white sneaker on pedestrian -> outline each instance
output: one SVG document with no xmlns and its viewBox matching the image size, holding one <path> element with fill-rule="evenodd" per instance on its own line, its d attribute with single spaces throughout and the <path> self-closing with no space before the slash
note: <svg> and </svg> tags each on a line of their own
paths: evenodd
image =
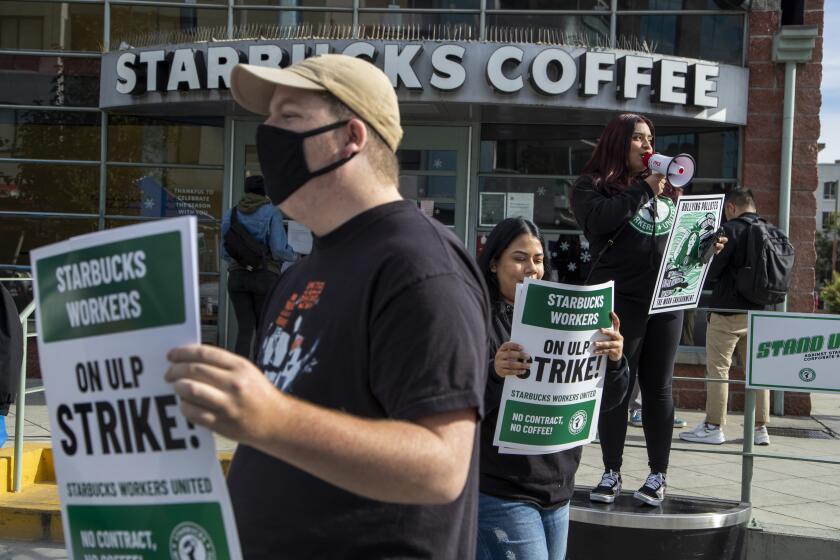
<svg viewBox="0 0 840 560">
<path fill-rule="evenodd" d="M 765 425 L 760 427 L 756 427 L 754 433 L 754 445 L 766 446 L 770 444 L 770 440 L 767 428 Z"/>
<path fill-rule="evenodd" d="M 679 436 L 681 440 L 692 442 L 719 445 L 726 441 L 725 436 L 720 426 L 716 426 L 703 421 L 690 431 L 681 432 Z"/>
</svg>

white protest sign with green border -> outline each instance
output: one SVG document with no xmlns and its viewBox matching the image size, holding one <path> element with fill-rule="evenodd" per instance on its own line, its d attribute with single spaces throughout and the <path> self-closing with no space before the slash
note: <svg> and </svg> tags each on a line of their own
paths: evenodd
<svg viewBox="0 0 840 560">
<path fill-rule="evenodd" d="M 241 558 L 232 509 L 211 433 L 186 421 L 170 384 L 164 381 L 167 351 L 175 346 L 200 343 L 195 217 L 184 217 L 125 227 L 78 237 L 32 251 L 40 362 L 52 430 L 53 455 L 60 496 L 65 540 L 71 559 L 102 559 L 106 558 L 227 560 Z"/>
<path fill-rule="evenodd" d="M 725 195 L 714 195 L 682 196 L 678 199 L 675 218 L 666 245 L 649 310 L 650 314 L 697 307 L 710 263 L 702 263 L 702 241 L 704 237 L 712 234 L 720 227 Z"/>
<path fill-rule="evenodd" d="M 747 387 L 755 389 L 782 389 L 786 391 L 815 392 L 840 392 L 840 315 L 831 315 L 778 312 L 750 311 L 748 315 L 748 340 L 749 348 L 746 370 Z"/>
<path fill-rule="evenodd" d="M 591 343 L 607 338 L 597 330 L 611 327 L 610 313 L 613 307 L 613 282 L 589 286 L 578 286 L 526 279 L 515 297 L 511 341 L 522 345 L 532 361 L 528 374 L 505 377 L 494 441 L 500 453 L 537 454 L 552 453 L 584 445 L 596 437 L 601 397 L 608 357 L 592 355 Z"/>
</svg>

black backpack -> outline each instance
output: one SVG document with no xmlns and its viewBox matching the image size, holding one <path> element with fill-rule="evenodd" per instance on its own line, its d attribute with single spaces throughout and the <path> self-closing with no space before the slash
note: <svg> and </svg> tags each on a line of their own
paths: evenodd
<svg viewBox="0 0 840 560">
<path fill-rule="evenodd" d="M 230 220 L 230 226 L 224 237 L 224 246 L 229 255 L 239 264 L 247 270 L 250 271 L 263 267 L 264 262 L 268 257 L 265 245 L 253 237 L 243 225 L 239 221 L 237 215 L 237 209 L 235 206 L 232 210 Z"/>
<path fill-rule="evenodd" d="M 752 303 L 765 306 L 782 303 L 792 283 L 795 254 L 794 248 L 783 231 L 760 218 L 750 219 L 741 217 L 741 220 L 749 224 L 746 230 L 746 256 L 744 265 L 736 274 L 736 288 L 740 295 Z"/>
</svg>

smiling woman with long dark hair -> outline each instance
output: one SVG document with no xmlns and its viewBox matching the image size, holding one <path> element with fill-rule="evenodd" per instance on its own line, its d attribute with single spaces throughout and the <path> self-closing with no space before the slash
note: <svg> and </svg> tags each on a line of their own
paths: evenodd
<svg viewBox="0 0 840 560">
<path fill-rule="evenodd" d="M 492 313 L 488 361 L 488 380 L 485 392 L 485 417 L 481 425 L 479 520 L 477 555 L 480 560 L 519 558 L 531 560 L 562 560 L 565 556 L 569 503 L 574 487 L 574 476 L 581 459 L 581 447 L 558 453 L 539 455 L 500 454 L 493 442 L 505 376 L 521 374 L 530 367 L 522 346 L 510 340 L 515 287 L 526 278 L 542 279 L 549 267 L 544 257 L 544 240 L 536 224 L 522 218 L 509 218 L 499 223 L 489 235 L 478 262 L 489 289 Z M 602 411 L 619 404 L 626 392 L 628 380 L 627 360 L 622 357 L 622 339 L 617 316 L 613 315 L 613 329 L 601 329 L 610 339 L 595 343 L 595 352 L 609 357 L 602 399 Z"/>
<path fill-rule="evenodd" d="M 657 275 L 674 217 L 677 193 L 660 174 L 649 174 L 642 159 L 644 154 L 654 152 L 654 125 L 647 117 L 633 114 L 620 114 L 607 125 L 574 188 L 572 203 L 574 214 L 588 241 L 595 258 L 590 274 L 589 283 L 615 281 L 615 310 L 623 320 L 625 352 L 630 364 L 630 386 L 638 374 L 642 398 L 642 418 L 649 461 L 650 473 L 634 496 L 644 504 L 659 505 L 664 499 L 674 417 L 672 390 L 673 365 L 681 333 L 683 311 L 676 311 L 647 315 Z M 622 481 L 620 472 L 627 427 L 628 394 L 621 405 L 600 415 L 599 431 L 605 471 L 600 482 L 589 495 L 592 501 L 612 503 L 621 490 Z"/>
</svg>

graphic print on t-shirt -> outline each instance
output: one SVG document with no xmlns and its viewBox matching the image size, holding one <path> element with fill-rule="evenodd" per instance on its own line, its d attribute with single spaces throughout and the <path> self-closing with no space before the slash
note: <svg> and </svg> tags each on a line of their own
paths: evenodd
<svg viewBox="0 0 840 560">
<path fill-rule="evenodd" d="M 636 214 L 630 222 L 631 226 L 641 233 L 649 235 L 653 229 L 655 223 L 656 231 L 655 236 L 665 235 L 669 233 L 673 224 L 675 213 L 675 206 L 672 200 L 666 197 L 658 197 L 647 202 Z M 655 199 L 656 203 L 656 215 L 655 220 L 652 210 Z"/>
<path fill-rule="evenodd" d="M 288 392 L 298 375 L 309 373 L 317 362 L 316 353 L 320 338 L 308 339 L 302 334 L 302 328 L 308 312 L 316 306 L 325 287 L 325 282 L 309 281 L 302 294 L 293 292 L 272 324 L 262 344 L 258 363 L 270 381 L 281 390 Z"/>
</svg>

